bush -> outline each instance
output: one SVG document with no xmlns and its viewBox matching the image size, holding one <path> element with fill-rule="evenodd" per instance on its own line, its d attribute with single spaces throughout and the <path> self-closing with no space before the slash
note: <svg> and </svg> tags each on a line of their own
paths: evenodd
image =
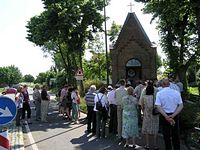
<svg viewBox="0 0 200 150">
<path fill-rule="evenodd" d="M 84 81 L 85 94 L 86 93 L 87 93 L 91 85 L 95 85 L 97 88 L 98 89 L 102 86 L 104 85 L 101 81 L 97 80 L 86 80 L 88 81 Z"/>
<path fill-rule="evenodd" d="M 196 134 L 197 134 L 193 127 L 195 127 L 199 126 L 200 120 L 200 102 L 195 102 L 197 103 L 186 103 L 184 104 L 184 108 L 182 112 L 181 111 L 180 120 L 180 130 L 182 137 L 182 138 L 185 142 L 187 146 L 187 147 L 196 146 L 194 147 L 199 147 L 199 144 L 196 142 L 194 141 L 198 141 L 197 138 Z"/>
<path fill-rule="evenodd" d="M 195 95 L 199 95 L 198 87 L 188 87 L 188 92 L 191 94 Z"/>
</svg>

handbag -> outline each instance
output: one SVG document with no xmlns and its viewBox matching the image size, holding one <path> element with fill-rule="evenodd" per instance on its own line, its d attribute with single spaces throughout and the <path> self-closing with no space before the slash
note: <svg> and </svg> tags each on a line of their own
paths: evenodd
<svg viewBox="0 0 200 150">
<path fill-rule="evenodd" d="M 98 95 L 97 93 L 98 102 L 97 100 L 96 104 L 96 108 L 98 111 L 102 111 L 104 107 L 102 105 L 101 100 L 103 96 L 103 94 L 100 100 Z"/>
<path fill-rule="evenodd" d="M 154 99 L 154 94 L 153 96 L 153 105 L 152 114 L 155 115 L 159 115 L 160 113 L 155 106 L 154 102 L 155 104 Z"/>
</svg>

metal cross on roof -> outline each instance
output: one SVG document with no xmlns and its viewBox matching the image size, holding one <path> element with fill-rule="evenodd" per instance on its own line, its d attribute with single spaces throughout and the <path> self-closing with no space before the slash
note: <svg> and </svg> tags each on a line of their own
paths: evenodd
<svg viewBox="0 0 200 150">
<path fill-rule="evenodd" d="M 132 11 L 133 13 L 132 8 L 134 5 L 131 1 L 130 4 L 127 6 L 130 6 L 130 11 L 132 14 Z"/>
</svg>

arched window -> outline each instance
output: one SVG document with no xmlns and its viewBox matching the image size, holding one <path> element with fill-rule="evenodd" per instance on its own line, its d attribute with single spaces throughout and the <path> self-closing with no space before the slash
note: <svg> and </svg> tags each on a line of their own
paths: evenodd
<svg viewBox="0 0 200 150">
<path fill-rule="evenodd" d="M 139 60 L 135 59 L 131 59 L 127 62 L 126 67 L 141 67 L 141 64 Z"/>
</svg>

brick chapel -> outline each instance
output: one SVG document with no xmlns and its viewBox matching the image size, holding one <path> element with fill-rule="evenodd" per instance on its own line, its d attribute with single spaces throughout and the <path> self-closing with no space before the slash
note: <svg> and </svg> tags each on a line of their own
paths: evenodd
<svg viewBox="0 0 200 150">
<path fill-rule="evenodd" d="M 127 17 L 123 26 L 116 42 L 112 49 L 110 51 L 111 58 L 112 78 L 112 83 L 115 84 L 117 83 L 119 79 L 125 79 L 131 82 L 131 84 L 135 87 L 137 80 L 142 80 L 155 79 L 156 77 L 156 47 L 152 47 L 152 44 L 144 30 L 137 17 L 135 13 L 134 12 L 132 13 L 128 13 Z"/>
</svg>

